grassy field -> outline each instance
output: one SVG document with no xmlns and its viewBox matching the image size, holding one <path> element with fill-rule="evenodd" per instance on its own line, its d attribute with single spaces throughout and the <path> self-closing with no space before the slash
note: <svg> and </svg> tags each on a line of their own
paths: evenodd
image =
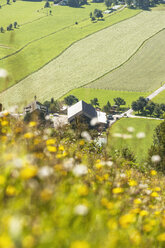
<svg viewBox="0 0 165 248">
<path fill-rule="evenodd" d="M 109 73 L 97 80 L 86 86 L 88 87 L 99 88 L 103 88 L 115 90 L 119 89 L 123 90 L 144 91 L 151 91 L 161 86 L 161 84 L 165 79 L 164 71 L 165 59 L 165 55 L 164 57 L 165 51 L 164 43 L 165 37 L 165 29 L 152 38 L 148 40 L 136 54 L 127 62 L 119 68 L 110 73 Z"/>
<path fill-rule="evenodd" d="M 34 95 L 38 95 L 38 99 L 42 101 L 51 97 L 58 98 L 65 94 L 68 91 L 83 85 L 99 77 L 108 71 L 118 66 L 130 57 L 132 53 L 134 53 L 142 42 L 156 32 L 164 27 L 165 21 L 165 12 L 153 11 L 155 12 L 143 12 L 134 17 L 100 31 L 74 44 L 61 55 L 37 72 L 31 75 L 17 84 L 7 91 L 0 95 L 0 101 L 4 103 L 6 106 L 10 104 L 22 104 L 33 99 Z M 62 39 L 67 43 L 69 39 L 72 40 L 74 31 L 76 40 L 78 35 L 82 36 L 83 33 L 91 32 L 94 26 L 91 23 L 89 26 L 85 26 L 80 33 L 79 27 L 74 26 L 69 29 L 65 30 L 65 34 L 67 40 L 63 39 L 64 33 L 59 31 L 58 36 L 58 43 L 52 43 L 55 38 L 51 36 L 48 38 L 53 40 L 47 45 L 43 39 L 39 43 L 46 47 L 48 52 L 46 56 L 50 54 L 51 49 L 49 49 L 51 44 L 55 44 L 63 49 L 64 44 L 60 42 Z M 33 48 L 33 53 L 27 52 L 30 56 L 24 66 L 25 70 L 17 70 L 19 77 L 24 75 L 26 70 L 33 65 L 35 68 L 33 62 L 31 66 L 28 61 L 33 61 L 34 52 L 38 54 L 38 59 L 42 59 L 40 55 L 36 49 L 37 41 L 36 44 L 32 44 L 24 50 L 22 56 L 26 58 L 26 50 Z M 14 55 L 11 59 L 10 64 L 13 68 L 15 64 Z M 100 21 L 98 25 L 105 23 Z M 39 45 L 37 49 L 41 49 Z M 20 65 L 22 62 L 20 59 Z"/>
<path fill-rule="evenodd" d="M 8 86 L 11 86 L 23 78 L 40 68 L 51 60 L 57 56 L 73 43 L 89 35 L 90 34 L 128 18 L 137 14 L 140 10 L 131 10 L 125 9 L 119 13 L 115 13 L 111 15 L 105 15 L 104 21 L 99 21 L 95 23 L 92 23 L 88 14 L 96 8 L 105 9 L 105 3 L 98 4 L 92 3 L 81 8 L 71 8 L 63 6 L 53 6 L 51 9 L 53 14 L 47 16 L 47 10 L 43 10 L 44 3 L 36 3 L 33 7 L 33 3 L 25 2 L 17 2 L 9 6 L 5 6 L 0 10 L 3 14 L 0 18 L 0 23 L 3 22 L 6 26 L 17 20 L 17 21 L 21 26 L 13 31 L 0 34 L 0 45 L 7 45 L 10 49 L 0 47 L 0 67 L 7 69 L 10 75 L 10 80 Z M 21 18 L 18 18 L 20 12 L 28 12 L 25 15 L 25 20 Z M 0 84 L 0 91 L 4 89 L 4 85 Z M 9 15 L 9 20 L 4 17 Z M 80 24 L 75 25 L 76 20 Z M 4 58 L 7 54 L 10 57 Z"/>
<path fill-rule="evenodd" d="M 115 149 L 120 149 L 126 147 L 130 148 L 130 150 L 134 153 L 137 158 L 137 161 L 140 162 L 144 160 L 146 158 L 148 150 L 150 147 L 152 143 L 153 136 L 153 132 L 157 125 L 158 125 L 162 122 L 158 120 L 157 120 L 130 118 L 125 118 L 118 121 L 111 127 L 110 132 L 111 135 L 109 139 L 110 145 L 111 146 Z M 112 136 L 116 134 L 119 134 L 132 135 L 132 139 L 126 139 L 118 137 L 114 137 Z M 145 132 L 145 137 L 140 139 L 136 137 L 136 135 L 141 132 Z M 133 127 L 135 132 L 131 133 L 127 130 L 128 127 Z"/>
<path fill-rule="evenodd" d="M 65 95 L 62 99 L 67 96 L 71 94 L 76 96 L 79 100 L 83 100 L 87 102 L 88 103 L 90 103 L 90 100 L 96 97 L 97 97 L 99 101 L 100 107 L 102 107 L 107 104 L 107 100 L 108 101 L 112 104 L 110 105 L 114 105 L 114 103 L 113 99 L 117 97 L 119 97 L 123 98 L 126 102 L 126 107 L 130 107 L 132 102 L 137 99 L 141 96 L 148 97 L 146 96 L 150 94 L 148 93 L 134 92 L 118 91 L 114 91 L 101 89 L 83 88 L 77 88 L 79 89 L 75 89 Z"/>
<path fill-rule="evenodd" d="M 158 104 L 164 103 L 165 105 L 165 90 L 163 91 L 159 94 L 159 95 L 154 98 L 153 99 L 152 101 L 156 103 L 160 103 Z"/>
</svg>

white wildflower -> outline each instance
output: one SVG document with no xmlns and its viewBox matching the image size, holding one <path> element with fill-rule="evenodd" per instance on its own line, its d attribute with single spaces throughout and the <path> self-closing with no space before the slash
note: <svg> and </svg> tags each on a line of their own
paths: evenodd
<svg viewBox="0 0 165 248">
<path fill-rule="evenodd" d="M 48 177 L 53 174 L 53 168 L 52 168 L 48 166 L 44 166 L 38 171 L 38 175 L 41 179 L 44 178 Z"/>
<path fill-rule="evenodd" d="M 132 137 L 132 135 L 130 134 L 123 134 L 122 137 L 124 139 L 131 139 Z"/>
<path fill-rule="evenodd" d="M 113 137 L 117 137 L 122 138 L 123 135 L 120 133 L 115 133 L 114 132 Z"/>
<path fill-rule="evenodd" d="M 88 214 L 88 207 L 86 205 L 81 204 L 77 205 L 74 209 L 74 213 L 81 216 L 84 216 Z"/>
<path fill-rule="evenodd" d="M 81 134 L 81 137 L 87 140 L 87 141 L 91 141 L 91 137 L 89 133 L 87 131 L 83 131 Z"/>
<path fill-rule="evenodd" d="M 133 131 L 134 133 L 135 129 L 134 127 L 129 127 L 128 126 L 127 131 L 132 133 Z"/>
<path fill-rule="evenodd" d="M 1 68 L 0 69 L 0 78 L 6 78 L 8 75 L 8 73 L 5 69 Z"/>
<path fill-rule="evenodd" d="M 13 217 L 10 219 L 9 226 L 9 231 L 10 235 L 14 238 L 16 238 L 20 236 L 22 231 L 22 225 L 23 223 L 21 219 L 17 217 Z"/>
<path fill-rule="evenodd" d="M 152 162 L 155 163 L 156 163 L 160 162 L 161 158 L 159 155 L 153 155 L 151 159 Z"/>
<path fill-rule="evenodd" d="M 145 138 L 146 136 L 144 132 L 140 132 L 138 133 L 137 133 L 136 137 L 139 139 Z"/>
<path fill-rule="evenodd" d="M 86 166 L 82 164 L 78 164 L 80 165 L 76 165 L 73 169 L 73 174 L 78 177 L 84 175 L 86 175 L 88 172 L 87 166 Z"/>
<path fill-rule="evenodd" d="M 72 158 L 70 158 L 66 160 L 63 165 L 66 170 L 71 170 L 73 167 L 74 163 L 74 159 Z"/>
</svg>

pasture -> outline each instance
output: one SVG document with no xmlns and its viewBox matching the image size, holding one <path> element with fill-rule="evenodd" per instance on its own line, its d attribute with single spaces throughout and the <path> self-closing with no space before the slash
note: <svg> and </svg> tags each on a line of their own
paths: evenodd
<svg viewBox="0 0 165 248">
<path fill-rule="evenodd" d="M 75 89 L 63 96 L 62 99 L 67 96 L 69 95 L 73 95 L 77 97 L 79 100 L 83 100 L 87 102 L 88 103 L 90 103 L 90 100 L 96 97 L 98 99 L 100 106 L 101 107 L 102 107 L 107 104 L 108 100 L 113 106 L 115 104 L 113 100 L 114 98 L 119 97 L 123 98 L 126 102 L 126 105 L 123 107 L 130 107 L 133 101 L 137 99 L 141 96 L 148 97 L 146 96 L 150 94 L 148 93 L 135 92 L 119 91 L 114 91 L 101 89 L 83 88 L 77 88 L 79 89 Z"/>
<path fill-rule="evenodd" d="M 115 90 L 119 90 L 146 91 L 152 91 L 161 86 L 161 84 L 165 79 L 164 69 L 165 61 L 165 55 L 164 57 L 165 51 L 164 43 L 165 37 L 165 30 L 163 30 L 147 41 L 141 48 L 130 60 L 114 71 L 109 73 L 97 80 L 87 86 L 87 87 L 107 89 Z"/>
<path fill-rule="evenodd" d="M 159 92 L 159 96 L 158 94 L 155 98 L 154 97 L 152 101 L 156 103 L 160 103 L 158 104 L 164 103 L 165 105 L 165 90 L 160 93 Z"/>
<path fill-rule="evenodd" d="M 0 34 L 0 44 L 9 46 L 10 49 L 0 48 L 0 66 L 8 70 L 10 77 L 8 85 L 4 85 L 0 84 L 0 91 L 1 91 L 14 84 L 33 72 L 37 70 L 56 57 L 73 43 L 101 29 L 133 16 L 139 12 L 139 10 L 131 10 L 125 9 L 122 11 L 116 12 L 111 15 L 105 15 L 104 21 L 99 21 L 95 23 L 92 23 L 88 14 L 96 8 L 105 9 L 105 5 L 102 3 L 92 3 L 81 8 L 71 8 L 64 6 L 52 6 L 51 8 L 52 14 L 50 15 L 48 10 L 42 9 L 44 5 L 44 2 L 34 3 L 34 7 L 32 2 L 21 2 L 19 1 L 10 5 L 4 6 L 0 11 L 1 15 L 0 16 L 0 22 L 4 23 L 5 27 L 16 20 L 20 26 L 19 28 Z M 25 13 L 25 21 L 20 13 Z M 77 20 L 78 25 L 74 25 Z M 9 18 L 5 18 L 5 16 L 9 16 Z"/>
<path fill-rule="evenodd" d="M 110 130 L 109 143 L 110 147 L 114 150 L 117 149 L 119 150 L 123 148 L 128 147 L 134 154 L 137 159 L 138 162 L 142 162 L 146 158 L 148 151 L 148 150 L 152 144 L 154 130 L 156 127 L 158 125 L 162 122 L 158 120 L 145 119 L 131 118 L 125 118 L 118 121 L 113 125 L 112 126 Z M 138 138 L 137 135 L 141 132 L 145 134 L 145 138 Z M 133 132 L 129 132 L 128 130 L 129 126 L 135 130 Z M 128 134 L 132 136 L 132 138 L 128 138 Z M 115 136 L 120 136 L 125 135 L 121 137 L 117 137 Z"/>
<path fill-rule="evenodd" d="M 163 28 L 165 24 L 165 11 L 154 11 L 149 12 L 142 12 L 134 17 L 102 30 L 74 44 L 58 57 L 49 63 L 40 70 L 32 74 L 0 95 L 0 101 L 6 105 L 4 106 L 18 104 L 20 105 L 32 100 L 35 94 L 36 96 L 37 94 L 38 100 L 43 101 L 52 97 L 56 99 L 73 89 L 84 85 L 85 84 L 98 78 L 110 70 L 115 68 L 125 62 L 138 48 L 142 42 Z M 78 35 L 82 36 L 84 29 L 84 32 L 91 30 L 95 24 L 83 27 L 80 34 L 78 26 L 69 27 L 71 28 L 64 32 L 67 40 L 64 39 L 64 33 L 60 31 L 57 35 L 59 41 L 55 43 L 55 37 L 49 36 L 49 39 L 53 40 L 49 43 L 45 43 L 45 40 L 41 40 L 39 43 L 44 45 L 48 52 L 47 57 L 51 50 L 50 48 L 51 44 L 56 44 L 56 46 L 63 47 L 61 50 L 64 50 L 63 44 L 59 42 L 63 39 L 68 44 L 68 39 L 73 40 Z M 40 58 L 42 51 L 37 44 L 31 44 L 30 47 L 25 48 L 22 55 L 27 60 L 24 65 L 25 71 L 17 70 L 19 77 L 24 75 L 26 70 L 33 65 L 35 68 L 35 63 L 31 65 L 28 61 L 32 61 L 35 53 L 38 54 L 38 59 L 42 61 L 42 55 Z M 15 56 L 12 56 L 10 65 L 13 66 L 19 63 L 11 63 Z M 30 59 L 23 55 L 26 50 L 30 57 Z M 28 52 L 33 46 L 33 52 Z M 40 54 L 36 48 L 37 46 L 40 51 Z M 23 63 L 20 59 L 19 64 Z M 72 29 L 72 33 L 68 31 Z M 102 23 L 100 20 L 99 24 Z"/>
</svg>

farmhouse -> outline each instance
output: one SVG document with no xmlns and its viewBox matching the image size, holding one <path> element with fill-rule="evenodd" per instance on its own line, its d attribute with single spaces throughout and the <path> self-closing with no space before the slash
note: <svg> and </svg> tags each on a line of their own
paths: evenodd
<svg viewBox="0 0 165 248">
<path fill-rule="evenodd" d="M 77 119 L 75 118 L 80 118 L 84 119 L 87 123 L 92 125 L 91 122 L 93 119 L 93 123 L 98 126 L 102 126 L 103 127 L 107 125 L 107 122 L 106 113 L 99 111 L 96 110 L 91 104 L 87 104 L 87 103 L 83 101 L 80 101 L 78 102 L 72 106 L 68 108 L 68 122 L 71 123 Z"/>
<path fill-rule="evenodd" d="M 36 100 L 36 96 L 34 100 L 34 101 L 30 103 L 30 104 L 25 107 L 24 108 L 24 114 L 31 113 L 35 111 L 42 112 L 46 115 L 48 112 L 47 106 L 46 106 L 42 104 Z"/>
</svg>

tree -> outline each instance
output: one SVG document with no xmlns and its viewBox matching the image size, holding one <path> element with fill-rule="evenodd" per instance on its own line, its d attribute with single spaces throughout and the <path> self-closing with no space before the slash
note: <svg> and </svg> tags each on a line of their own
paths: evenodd
<svg viewBox="0 0 165 248">
<path fill-rule="evenodd" d="M 154 131 L 153 144 L 149 150 L 148 163 L 150 165 L 152 165 L 156 169 L 160 170 L 165 173 L 165 120 L 159 125 L 158 125 Z M 153 159 L 155 155 L 157 156 L 157 160 L 155 159 Z"/>
<path fill-rule="evenodd" d="M 111 7 L 111 6 L 113 2 L 112 0 L 105 0 L 105 4 L 107 8 Z"/>
<path fill-rule="evenodd" d="M 159 116 L 163 113 L 162 112 L 161 108 L 159 104 L 156 104 L 156 105 L 154 109 L 154 113 L 157 117 L 161 117 Z"/>
<path fill-rule="evenodd" d="M 68 0 L 68 6 L 73 7 L 79 7 L 80 5 L 80 4 L 79 0 Z"/>
<path fill-rule="evenodd" d="M 151 102 L 146 106 L 146 109 L 149 113 L 150 117 L 153 113 L 155 108 L 155 103 Z"/>
<path fill-rule="evenodd" d="M 64 98 L 65 104 L 68 104 L 66 105 L 70 106 L 74 104 L 79 101 L 78 98 L 77 99 L 74 95 L 70 95 Z"/>
<path fill-rule="evenodd" d="M 138 111 L 139 112 L 137 101 L 133 101 L 131 106 L 133 110 L 133 111 L 137 112 Z"/>
<path fill-rule="evenodd" d="M 2 33 L 4 32 L 4 28 L 2 26 L 0 29 L 1 34 Z"/>
<path fill-rule="evenodd" d="M 99 18 L 103 18 L 103 15 L 101 10 L 97 9 L 95 9 L 94 12 L 94 16 L 99 19 Z"/>
<path fill-rule="evenodd" d="M 45 6 L 44 4 L 44 8 L 50 8 L 50 5 L 49 1 L 46 1 Z"/>
<path fill-rule="evenodd" d="M 98 98 L 95 98 L 90 101 L 91 103 L 91 105 L 96 106 L 94 107 L 99 106 Z"/>
<path fill-rule="evenodd" d="M 10 0 L 7 0 L 7 4 L 10 4 Z"/>
<path fill-rule="evenodd" d="M 119 107 L 122 105 L 125 105 L 126 104 L 125 100 L 119 97 L 113 99 L 116 105 Z"/>
<path fill-rule="evenodd" d="M 15 20 L 14 24 L 14 28 L 16 28 L 18 24 Z"/>
<path fill-rule="evenodd" d="M 111 105 L 109 101 L 108 101 L 106 105 L 103 107 L 103 111 L 107 113 L 107 114 L 110 113 L 111 107 Z"/>
</svg>

